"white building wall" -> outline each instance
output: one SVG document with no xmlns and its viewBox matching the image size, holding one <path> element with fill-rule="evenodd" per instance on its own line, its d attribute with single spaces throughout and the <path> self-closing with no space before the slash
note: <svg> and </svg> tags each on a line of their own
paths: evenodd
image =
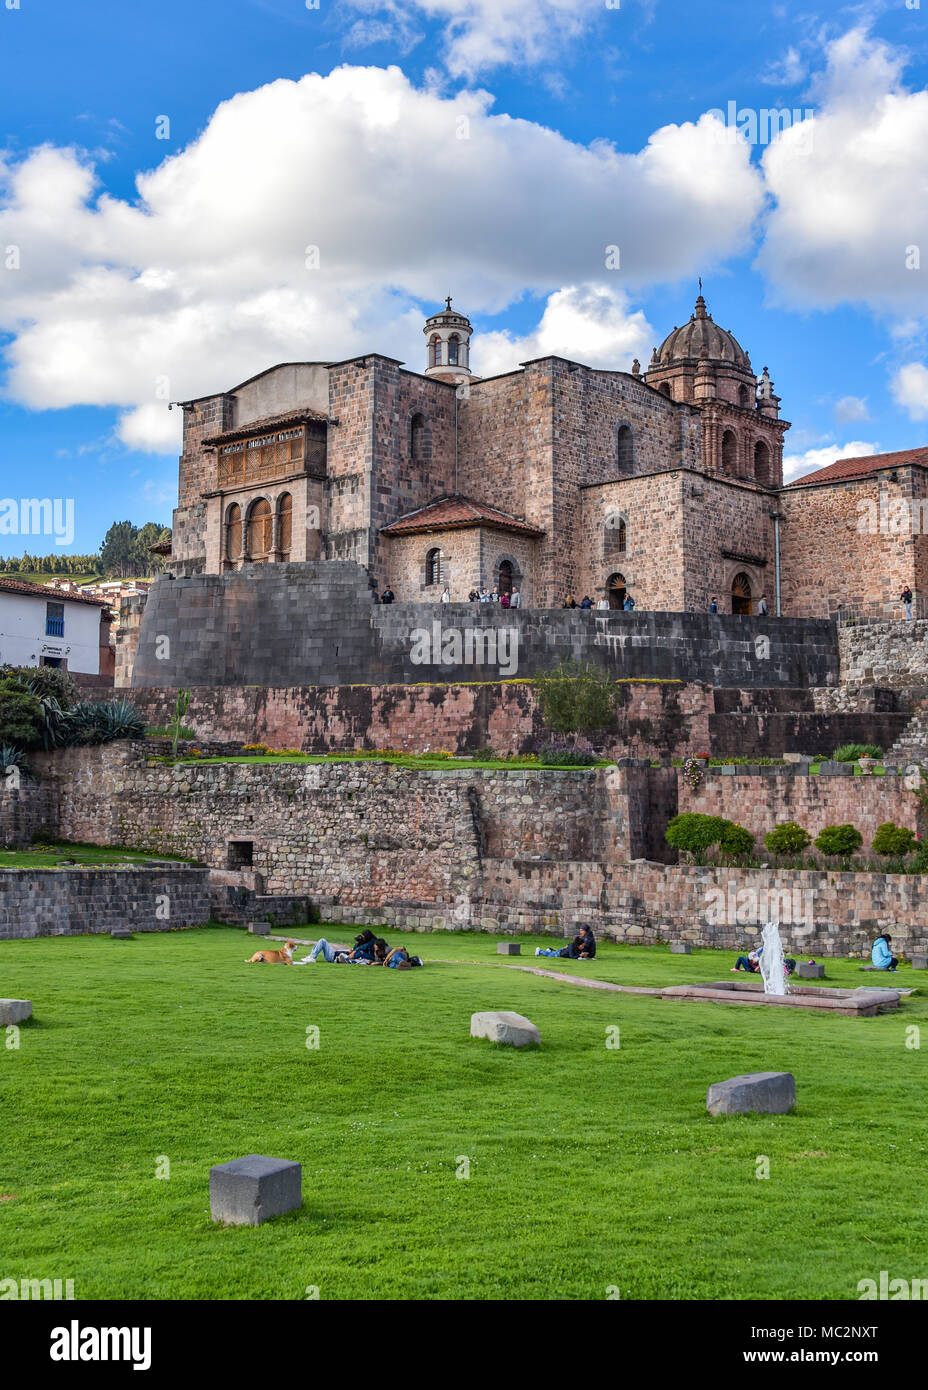
<svg viewBox="0 0 928 1390">
<path fill-rule="evenodd" d="M 41 597 L 0 591 L 0 663 L 21 666 L 39 666 L 43 657 L 63 659 L 71 673 L 94 675 L 100 674 L 100 624 L 101 608 L 94 605 L 69 601 L 66 596 L 50 591 L 48 601 L 62 603 L 64 610 L 64 629 L 62 637 L 46 635 L 47 601 Z"/>
</svg>

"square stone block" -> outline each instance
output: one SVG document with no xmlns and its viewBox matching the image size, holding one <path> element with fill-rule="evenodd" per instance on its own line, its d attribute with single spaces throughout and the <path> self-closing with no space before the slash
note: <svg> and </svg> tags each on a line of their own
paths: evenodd
<svg viewBox="0 0 928 1390">
<path fill-rule="evenodd" d="M 497 945 L 497 952 L 502 955 L 521 955 L 521 945 L 518 943 L 501 943 Z"/>
<path fill-rule="evenodd" d="M 805 979 L 817 979 L 824 978 L 825 974 L 825 968 L 824 964 L 811 962 L 799 962 L 796 967 L 796 973 L 797 977 Z"/>
<path fill-rule="evenodd" d="M 271 924 L 268 922 L 254 922 L 248 925 L 249 933 L 261 936 L 266 936 L 270 934 Z"/>
<path fill-rule="evenodd" d="M 299 1208 L 302 1204 L 301 1189 L 301 1165 L 296 1162 L 254 1154 L 210 1168 L 210 1212 L 212 1221 L 228 1224 L 257 1226 L 267 1220 Z"/>
<path fill-rule="evenodd" d="M 911 959 L 912 968 L 923 970 L 928 969 L 928 953 L 913 953 Z"/>
<path fill-rule="evenodd" d="M 14 1025 L 27 1021 L 32 1015 L 32 1001 L 15 999 L 0 999 L 0 1026 Z"/>
<path fill-rule="evenodd" d="M 130 939 L 133 934 L 130 928 L 124 927 L 120 927 L 118 928 L 113 928 L 110 933 L 111 937 L 117 939 Z"/>
<path fill-rule="evenodd" d="M 691 943 L 684 941 L 679 941 L 670 943 L 670 952 L 676 954 L 692 954 L 692 949 Z"/>
</svg>

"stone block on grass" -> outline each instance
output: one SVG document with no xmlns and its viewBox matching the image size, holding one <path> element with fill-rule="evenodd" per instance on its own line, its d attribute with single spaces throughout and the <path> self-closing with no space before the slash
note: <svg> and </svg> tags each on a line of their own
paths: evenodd
<svg viewBox="0 0 928 1390">
<path fill-rule="evenodd" d="M 824 964 L 813 962 L 799 962 L 796 967 L 796 974 L 799 978 L 808 979 L 819 979 L 824 978 L 825 972 L 825 968 Z"/>
<path fill-rule="evenodd" d="M 518 943 L 501 943 L 497 945 L 497 952 L 502 955 L 521 955 L 521 945 Z"/>
<path fill-rule="evenodd" d="M 539 1030 L 531 1021 L 516 1012 L 507 1011 L 480 1012 L 471 1015 L 471 1037 L 487 1038 L 491 1041 L 516 1047 L 540 1043 L 541 1039 Z"/>
<path fill-rule="evenodd" d="M 127 927 L 118 927 L 111 929 L 110 934 L 113 939 L 129 939 L 134 935 L 131 929 Z"/>
<path fill-rule="evenodd" d="M 32 1001 L 16 999 L 0 999 L 0 1026 L 16 1025 L 26 1021 L 32 1016 Z"/>
<path fill-rule="evenodd" d="M 928 969 L 928 953 L 913 953 L 911 959 L 912 968 L 922 970 Z"/>
<path fill-rule="evenodd" d="M 264 921 L 260 922 L 253 922 L 249 924 L 248 929 L 249 933 L 261 936 L 267 936 L 270 934 L 271 926 L 270 922 Z"/>
<path fill-rule="evenodd" d="M 706 1107 L 711 1115 L 761 1113 L 784 1114 L 794 1110 L 796 1101 L 795 1080 L 791 1073 L 773 1072 L 760 1072 L 740 1075 L 712 1085 L 707 1092 Z"/>
<path fill-rule="evenodd" d="M 210 1168 L 210 1212 L 212 1221 L 230 1225 L 245 1225 L 256 1226 L 272 1218 L 297 1209 L 302 1205 L 301 1163 L 253 1154 Z"/>
<path fill-rule="evenodd" d="M 670 952 L 676 954 L 692 954 L 692 946 L 690 942 L 684 941 L 679 941 L 670 943 Z"/>
</svg>

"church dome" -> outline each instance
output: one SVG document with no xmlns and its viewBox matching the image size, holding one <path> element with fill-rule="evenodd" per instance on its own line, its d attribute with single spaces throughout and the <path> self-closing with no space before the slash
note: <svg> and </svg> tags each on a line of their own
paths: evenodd
<svg viewBox="0 0 928 1390">
<path fill-rule="evenodd" d="M 719 327 L 707 312 L 704 297 L 700 294 L 696 302 L 695 311 L 687 324 L 674 328 L 654 354 L 650 368 L 666 367 L 685 362 L 698 362 L 704 360 L 716 363 L 725 363 L 750 371 L 751 367 L 748 355 L 731 333 Z"/>
</svg>

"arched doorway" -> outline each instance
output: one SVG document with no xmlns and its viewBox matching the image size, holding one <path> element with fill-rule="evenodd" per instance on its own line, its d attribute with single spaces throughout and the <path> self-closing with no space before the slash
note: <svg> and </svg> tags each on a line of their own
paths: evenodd
<svg viewBox="0 0 928 1390">
<path fill-rule="evenodd" d="M 622 574 L 616 572 L 611 575 L 607 581 L 606 588 L 610 608 L 619 609 L 623 607 L 627 591 L 625 578 Z"/>
<path fill-rule="evenodd" d="M 225 569 L 235 569 L 241 556 L 242 540 L 241 510 L 238 504 L 232 503 L 227 510 L 225 528 Z"/>
<path fill-rule="evenodd" d="M 504 594 L 511 595 L 513 590 L 513 585 L 514 579 L 512 562 L 503 559 L 498 566 L 497 590 L 500 597 Z"/>
<path fill-rule="evenodd" d="M 732 614 L 750 615 L 752 602 L 751 587 L 749 577 L 743 572 L 738 572 L 732 582 Z"/>
<path fill-rule="evenodd" d="M 248 558 L 255 563 L 266 563 L 269 557 L 272 544 L 272 529 L 273 521 L 270 503 L 265 499 L 260 499 L 252 505 L 248 519 Z"/>
</svg>

